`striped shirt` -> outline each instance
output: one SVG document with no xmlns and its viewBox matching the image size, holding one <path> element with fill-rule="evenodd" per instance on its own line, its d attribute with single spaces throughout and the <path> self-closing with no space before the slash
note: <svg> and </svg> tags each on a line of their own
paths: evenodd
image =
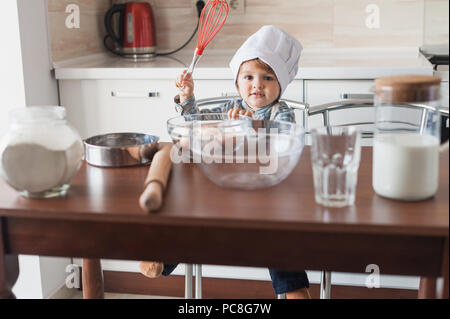
<svg viewBox="0 0 450 319">
<path fill-rule="evenodd" d="M 195 97 L 193 97 L 178 105 L 182 108 L 182 115 L 186 115 L 202 113 L 227 113 L 231 109 L 236 108 L 247 111 L 253 111 L 245 102 L 242 98 L 231 99 L 227 102 L 219 106 L 210 109 L 202 108 L 201 110 L 197 107 Z M 280 102 L 276 101 L 269 105 L 255 110 L 254 110 L 253 119 L 258 120 L 281 120 L 295 123 L 295 115 L 293 109 L 288 106 L 285 102 Z M 271 113 L 275 110 L 274 114 Z"/>
</svg>

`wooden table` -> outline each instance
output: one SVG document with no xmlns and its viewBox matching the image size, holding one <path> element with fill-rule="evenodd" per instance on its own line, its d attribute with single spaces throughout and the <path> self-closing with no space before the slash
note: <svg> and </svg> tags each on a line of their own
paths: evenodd
<svg viewBox="0 0 450 319">
<path fill-rule="evenodd" d="M 0 296 L 11 296 L 7 278 L 13 282 L 17 265 L 4 255 L 24 254 L 81 257 L 86 259 L 86 280 L 96 275 L 92 270 L 99 267 L 98 258 L 141 260 L 162 260 L 169 262 L 270 267 L 289 270 L 308 269 L 364 273 L 367 265 L 374 264 L 379 266 L 381 274 L 413 275 L 422 277 L 420 295 L 426 297 L 435 297 L 436 278 L 445 277 L 440 297 L 448 298 L 449 176 L 449 161 L 448 152 L 441 156 L 439 191 L 434 198 L 419 202 L 404 202 L 385 199 L 375 194 L 372 188 L 371 148 L 363 148 L 359 173 L 356 204 L 352 207 L 335 209 L 315 205 L 309 148 L 305 148 L 298 165 L 286 180 L 273 188 L 252 192 L 223 189 L 211 183 L 195 164 L 180 164 L 174 165 L 163 208 L 159 213 L 146 214 L 138 207 L 138 199 L 149 167 L 104 169 L 83 165 L 73 182 L 66 198 L 43 200 L 24 198 L 0 180 Z M 97 286 L 87 292 L 87 296 L 102 296 L 102 283 L 98 282 Z"/>
</svg>

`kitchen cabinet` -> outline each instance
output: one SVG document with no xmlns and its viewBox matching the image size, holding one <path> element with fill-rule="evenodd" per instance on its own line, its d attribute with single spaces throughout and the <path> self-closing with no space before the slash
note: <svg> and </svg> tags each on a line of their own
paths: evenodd
<svg viewBox="0 0 450 319">
<path fill-rule="evenodd" d="M 80 133 L 83 139 L 95 135 L 116 132 L 134 132 L 145 133 L 159 136 L 162 141 L 170 141 L 166 127 L 167 119 L 178 115 L 174 108 L 173 98 L 175 91 L 173 87 L 173 81 L 165 80 L 62 80 L 60 84 L 60 90 L 61 104 L 67 108 L 67 117 L 70 122 Z"/>
<path fill-rule="evenodd" d="M 197 99 L 210 98 L 215 97 L 236 96 L 238 93 L 233 80 L 215 80 L 195 80 L 195 95 Z"/>
</svg>

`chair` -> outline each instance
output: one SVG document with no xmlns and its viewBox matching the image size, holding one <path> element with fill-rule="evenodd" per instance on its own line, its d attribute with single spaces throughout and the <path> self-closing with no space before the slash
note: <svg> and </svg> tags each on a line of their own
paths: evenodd
<svg viewBox="0 0 450 319">
<path fill-rule="evenodd" d="M 202 299 L 201 272 L 201 265 L 195 264 L 185 264 L 185 299 L 192 299 L 193 297 L 193 291 L 192 281 L 194 272 L 195 270 L 195 299 Z"/>
<path fill-rule="evenodd" d="M 323 126 L 331 126 L 330 113 L 334 111 L 349 109 L 362 108 L 373 108 L 373 101 L 368 99 L 363 100 L 346 100 L 328 103 L 310 107 L 308 107 L 307 117 L 309 118 L 313 116 L 320 115 L 322 116 Z M 374 123 L 373 121 L 371 122 L 363 122 L 347 123 L 342 126 L 353 125 L 370 125 Z M 373 133 L 369 131 L 363 131 L 363 137 L 372 137 Z"/>
<path fill-rule="evenodd" d="M 313 116 L 322 115 L 323 126 L 332 126 L 330 114 L 335 111 L 347 109 L 370 108 L 374 108 L 373 99 L 353 99 L 351 100 L 345 100 L 309 107 L 307 109 L 307 117 L 309 118 Z M 411 111 L 411 115 L 403 121 L 398 121 L 398 123 L 413 127 L 418 127 L 421 133 L 423 131 L 427 118 L 427 112 L 430 108 L 429 106 L 422 104 L 404 104 L 398 106 L 418 112 L 414 115 Z M 352 122 L 343 124 L 339 124 L 339 126 L 374 126 L 374 121 L 368 122 Z M 374 135 L 373 130 L 363 130 L 361 132 L 362 138 L 373 138 Z M 449 109 L 440 109 L 441 116 L 449 117 Z"/>
</svg>

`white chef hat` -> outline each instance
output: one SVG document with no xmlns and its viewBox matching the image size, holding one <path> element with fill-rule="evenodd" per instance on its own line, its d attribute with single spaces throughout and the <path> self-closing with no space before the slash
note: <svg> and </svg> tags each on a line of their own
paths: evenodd
<svg viewBox="0 0 450 319">
<path fill-rule="evenodd" d="M 237 78 L 240 67 L 243 62 L 258 58 L 270 66 L 274 71 L 278 79 L 281 89 L 280 95 L 282 95 L 288 85 L 295 77 L 298 71 L 298 66 L 301 53 L 303 48 L 299 41 L 286 32 L 272 25 L 267 25 L 262 27 L 255 33 L 248 38 L 235 54 L 230 63 L 230 67 L 233 73 L 235 82 Z"/>
</svg>

